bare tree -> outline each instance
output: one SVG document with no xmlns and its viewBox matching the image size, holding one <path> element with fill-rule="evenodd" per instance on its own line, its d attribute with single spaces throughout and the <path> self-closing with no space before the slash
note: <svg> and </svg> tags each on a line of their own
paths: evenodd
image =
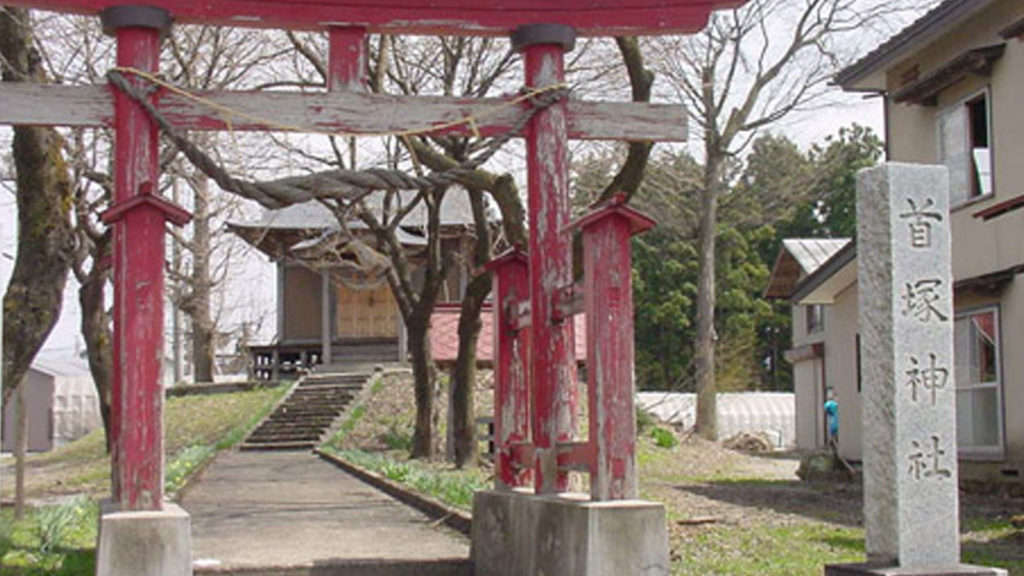
<svg viewBox="0 0 1024 576">
<path fill-rule="evenodd" d="M 688 106 L 693 124 L 703 140 L 703 168 L 695 188 L 700 200 L 698 211 L 699 278 L 697 300 L 696 384 L 698 396 L 697 429 L 702 438 L 716 438 L 715 331 L 715 250 L 719 203 L 729 184 L 729 161 L 739 155 L 759 131 L 775 124 L 796 111 L 828 106 L 829 82 L 843 60 L 851 32 L 870 30 L 886 15 L 910 8 L 889 3 L 858 0 L 752 0 L 741 8 L 714 14 L 703 32 L 689 37 L 657 39 L 658 70 L 667 80 L 674 97 Z"/>
<path fill-rule="evenodd" d="M 11 279 L 4 298 L 3 401 L 4 406 L 15 387 L 19 386 L 25 374 L 59 317 L 73 244 L 71 223 L 72 185 L 62 151 L 63 140 L 58 132 L 49 128 L 19 126 L 14 128 L 13 158 L 17 175 L 16 185 L 19 218 L 18 253 Z M 47 82 L 40 55 L 34 45 L 29 11 L 23 9 L 0 8 L 0 59 L 3 81 L 16 82 Z"/>
</svg>

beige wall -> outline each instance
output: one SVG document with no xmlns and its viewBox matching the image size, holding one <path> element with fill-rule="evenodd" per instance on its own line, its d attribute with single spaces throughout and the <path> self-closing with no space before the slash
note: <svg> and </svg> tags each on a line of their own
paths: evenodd
<svg viewBox="0 0 1024 576">
<path fill-rule="evenodd" d="M 793 372 L 795 399 L 795 428 L 797 447 L 804 450 L 808 450 L 823 446 L 825 442 L 823 405 L 824 399 L 823 380 L 825 376 L 822 369 L 823 359 L 816 358 L 794 362 Z M 792 309 L 792 331 L 793 349 L 824 342 L 832 321 L 832 314 L 827 305 L 824 312 L 825 330 L 809 334 L 806 329 L 807 306 L 795 305 Z"/>
<path fill-rule="evenodd" d="M 1024 42 L 1015 39 L 1004 41 L 998 35 L 998 31 L 1024 15 L 1024 0 L 1000 2 L 956 30 L 957 34 L 934 44 L 917 56 L 892 69 L 888 75 L 891 90 L 898 88 L 898 80 L 907 69 L 919 65 L 922 76 L 969 49 L 1006 42 L 1004 56 L 994 64 L 990 78 L 970 76 L 940 94 L 937 106 L 888 103 L 891 160 L 903 162 L 934 163 L 938 161 L 936 121 L 938 113 L 984 90 L 988 90 L 991 111 L 994 179 L 994 194 L 952 209 L 954 278 L 963 279 L 1006 268 L 1024 262 L 1024 210 L 986 222 L 974 217 L 976 212 L 994 204 L 1024 194 L 1024 163 L 1018 160 L 1019 152 L 1024 150 L 1024 122 L 1020 121 L 1020 106 L 1024 99 Z"/>
<path fill-rule="evenodd" d="M 835 303 L 828 307 L 830 324 L 826 324 L 825 360 L 826 385 L 834 390 L 840 413 L 839 454 L 849 460 L 861 460 L 862 427 L 861 422 L 861 399 L 857 384 L 856 340 L 858 332 L 858 308 L 857 286 L 855 283 L 836 295 Z"/>
</svg>

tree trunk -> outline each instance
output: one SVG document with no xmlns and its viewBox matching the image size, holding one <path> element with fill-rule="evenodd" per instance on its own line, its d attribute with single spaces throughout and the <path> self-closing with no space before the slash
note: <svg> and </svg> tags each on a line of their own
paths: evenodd
<svg viewBox="0 0 1024 576">
<path fill-rule="evenodd" d="M 716 301 L 715 284 L 715 254 L 718 192 L 720 187 L 719 171 L 722 158 L 710 152 L 705 163 L 704 188 L 701 194 L 701 205 L 698 238 L 699 262 L 697 300 L 697 341 L 695 347 L 695 364 L 697 401 L 696 430 L 699 436 L 708 440 L 715 440 L 717 436 L 717 396 L 715 366 L 715 343 L 717 339 L 714 326 Z"/>
<path fill-rule="evenodd" d="M 418 314 L 407 322 L 408 332 L 409 352 L 413 370 L 416 417 L 411 458 L 431 458 L 433 454 L 433 405 L 436 382 L 435 368 L 430 354 L 429 333 L 429 313 L 425 316 Z"/>
<path fill-rule="evenodd" d="M 19 217 L 18 254 L 3 303 L 3 405 L 9 398 L 12 390 L 21 382 L 31 363 L 51 331 L 60 314 L 64 289 L 73 253 L 73 241 L 70 213 L 73 202 L 72 185 L 63 159 L 59 134 L 52 128 L 14 127 L 13 155 L 17 176 L 17 200 Z M 5 8 L 0 11 L 0 61 L 7 62 L 2 75 L 4 81 L 45 81 L 39 56 L 32 47 L 28 10 Z"/>
<path fill-rule="evenodd" d="M 456 467 L 461 468 L 467 463 L 475 463 L 477 453 L 476 428 L 474 406 L 474 394 L 477 370 L 477 341 L 482 328 L 481 311 L 492 287 L 491 274 L 480 274 L 471 279 L 462 298 L 458 329 L 459 344 L 457 358 L 451 377 L 452 392 L 450 407 L 453 432 L 454 460 Z M 491 232 L 487 218 L 484 193 L 480 191 L 467 189 L 473 210 L 476 241 L 472 254 L 473 268 L 478 268 L 491 259 Z"/>
<path fill-rule="evenodd" d="M 111 239 L 109 230 L 96 245 L 92 266 L 88 276 L 79 288 L 79 301 L 81 309 L 81 333 L 85 342 L 86 352 L 91 374 L 98 393 L 108 453 L 111 449 L 111 389 L 113 364 L 111 318 L 105 307 L 105 290 L 110 270 L 100 266 L 98 261 L 106 251 Z"/>
<path fill-rule="evenodd" d="M 193 260 L 191 286 L 190 311 L 192 328 L 192 339 L 194 370 L 193 377 L 196 383 L 213 381 L 214 349 L 214 326 L 210 312 L 210 295 L 212 284 L 210 276 L 210 254 L 211 250 L 209 192 L 209 179 L 204 175 L 198 174 L 193 178 L 194 194 L 194 211 L 192 243 L 193 247 Z"/>
</svg>

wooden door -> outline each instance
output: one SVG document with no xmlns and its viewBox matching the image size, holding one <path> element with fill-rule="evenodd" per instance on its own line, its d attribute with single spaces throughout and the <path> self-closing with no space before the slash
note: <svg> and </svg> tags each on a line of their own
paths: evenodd
<svg viewBox="0 0 1024 576">
<path fill-rule="evenodd" d="M 386 283 L 374 289 L 364 290 L 355 290 L 342 285 L 336 288 L 337 302 L 337 336 L 342 339 L 387 338 L 398 338 L 399 311 L 388 286 Z"/>
</svg>

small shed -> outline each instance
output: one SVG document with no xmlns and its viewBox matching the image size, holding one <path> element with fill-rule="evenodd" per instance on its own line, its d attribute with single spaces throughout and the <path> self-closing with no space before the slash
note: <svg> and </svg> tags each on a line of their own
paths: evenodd
<svg viewBox="0 0 1024 576">
<path fill-rule="evenodd" d="M 32 452 L 48 451 L 77 439 L 102 425 L 97 392 L 86 362 L 75 358 L 62 359 L 37 359 L 30 368 L 24 379 L 28 426 L 28 450 Z M 17 421 L 16 414 L 16 400 L 9 402 L 3 416 L 3 428 L 2 445 L 4 451 L 13 451 L 15 447 Z"/>
<path fill-rule="evenodd" d="M 742 432 L 755 434 L 764 433 L 781 449 L 795 448 L 795 394 L 787 392 L 740 392 L 736 393 L 719 393 L 717 399 L 717 428 L 719 440 L 724 440 Z M 637 394 L 637 405 L 662 421 L 689 428 L 696 423 L 696 394 L 672 392 L 641 392 Z"/>
</svg>

